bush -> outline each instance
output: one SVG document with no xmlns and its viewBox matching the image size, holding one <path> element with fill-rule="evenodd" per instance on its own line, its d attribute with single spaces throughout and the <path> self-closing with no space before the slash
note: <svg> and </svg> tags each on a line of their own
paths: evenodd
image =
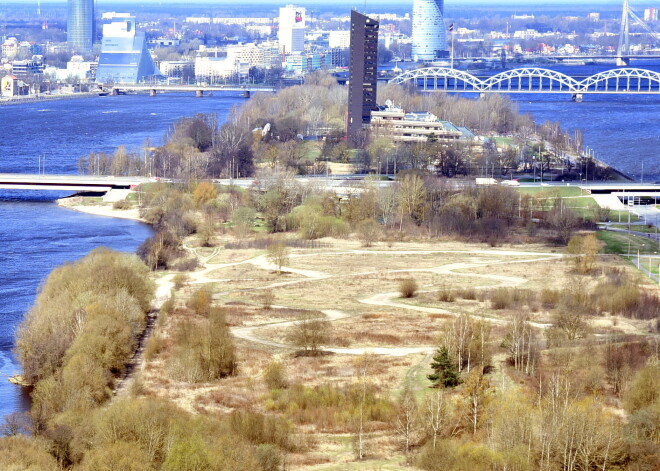
<svg viewBox="0 0 660 471">
<path fill-rule="evenodd" d="M 266 386 L 270 389 L 283 389 L 288 387 L 288 382 L 286 378 L 286 370 L 284 364 L 278 361 L 273 361 L 267 365 L 264 371 L 263 375 Z"/>
<path fill-rule="evenodd" d="M 466 288 L 460 289 L 456 291 L 456 297 L 467 300 L 476 300 L 478 296 L 477 297 L 477 292 L 475 288 L 470 287 Z"/>
<path fill-rule="evenodd" d="M 174 288 L 178 290 L 182 288 L 188 282 L 189 278 L 188 274 L 183 273 L 179 273 L 174 276 L 172 280 L 174 284 Z"/>
<path fill-rule="evenodd" d="M 118 210 L 127 210 L 131 208 L 132 207 L 131 203 L 128 200 L 124 199 L 123 200 L 119 200 L 114 202 L 113 205 L 113 209 Z"/>
<path fill-rule="evenodd" d="M 212 298 L 213 295 L 209 287 L 204 286 L 195 291 L 190 298 L 187 303 L 187 307 L 193 310 L 196 314 L 207 318 L 211 310 Z"/>
<path fill-rule="evenodd" d="M 274 292 L 270 289 L 267 289 L 262 292 L 259 296 L 260 301 L 264 310 L 269 310 L 272 308 L 273 303 L 275 300 L 275 296 Z"/>
<path fill-rule="evenodd" d="M 447 286 L 443 286 L 438 290 L 437 295 L 437 300 L 441 302 L 454 302 L 456 298 L 455 292 L 452 288 Z"/>
<path fill-rule="evenodd" d="M 207 319 L 200 323 L 187 320 L 178 323 L 176 335 L 176 347 L 168 363 L 168 371 L 173 379 L 192 383 L 209 381 L 235 374 L 237 367 L 233 342 L 225 321 L 224 313 L 218 308 L 211 308 Z"/>
<path fill-rule="evenodd" d="M 406 298 L 411 298 L 415 296 L 418 288 L 416 281 L 412 278 L 407 278 L 400 281 L 399 286 L 399 290 L 401 297 Z"/>
<path fill-rule="evenodd" d="M 371 247 L 374 242 L 378 241 L 382 234 L 382 230 L 380 225 L 377 221 L 371 218 L 359 222 L 356 227 L 356 231 L 359 239 L 364 247 Z"/>
</svg>

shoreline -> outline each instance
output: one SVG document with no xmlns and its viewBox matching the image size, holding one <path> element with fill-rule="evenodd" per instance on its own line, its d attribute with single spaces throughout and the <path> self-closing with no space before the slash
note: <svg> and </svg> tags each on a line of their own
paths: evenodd
<svg viewBox="0 0 660 471">
<path fill-rule="evenodd" d="M 140 217 L 138 208 L 129 209 L 125 210 L 115 209 L 111 205 L 97 204 L 80 204 L 84 201 L 84 197 L 80 196 L 73 196 L 71 197 L 67 197 L 56 200 L 56 204 L 60 207 L 92 215 L 130 220 L 147 224 L 147 223 L 144 219 Z"/>
<path fill-rule="evenodd" d="M 62 94 L 46 94 L 10 97 L 0 98 L 0 106 L 9 105 L 50 101 L 63 100 L 70 99 L 91 98 L 99 96 L 98 92 L 78 92 L 80 93 Z"/>
</svg>

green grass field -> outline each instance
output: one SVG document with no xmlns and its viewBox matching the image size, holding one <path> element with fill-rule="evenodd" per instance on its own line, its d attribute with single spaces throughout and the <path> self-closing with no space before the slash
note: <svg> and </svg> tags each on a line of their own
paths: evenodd
<svg viewBox="0 0 660 471">
<path fill-rule="evenodd" d="M 613 254 L 627 254 L 625 253 L 635 254 L 639 251 L 640 254 L 653 254 L 659 252 L 658 242 L 649 238 L 641 236 L 623 233 L 607 231 L 598 231 L 597 235 L 599 240 L 605 243 L 604 253 Z"/>
</svg>

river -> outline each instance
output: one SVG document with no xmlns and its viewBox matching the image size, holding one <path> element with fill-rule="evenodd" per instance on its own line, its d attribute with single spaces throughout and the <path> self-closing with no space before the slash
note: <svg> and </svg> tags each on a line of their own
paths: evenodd
<svg viewBox="0 0 660 471">
<path fill-rule="evenodd" d="M 173 95 L 150 97 L 144 95 L 72 99 L 0 106 L 0 173 L 16 172 L 37 173 L 40 161 L 45 161 L 45 173 L 77 173 L 77 158 L 92 152 L 112 152 L 119 144 L 138 151 L 147 138 L 153 144 L 160 144 L 166 131 L 178 118 L 199 113 L 217 113 L 221 122 L 231 108 L 245 101 L 237 95 L 196 98 L 190 95 Z M 132 253 L 150 234 L 150 229 L 143 224 L 131 221 L 87 215 L 58 207 L 53 200 L 66 194 L 58 192 L 21 192 L 0 190 L 0 364 L 0 419 L 10 413 L 27 409 L 29 401 L 20 388 L 9 383 L 6 378 L 21 371 L 12 353 L 16 328 L 34 300 L 39 285 L 54 267 L 80 258 L 96 247 L 105 246 Z"/>
</svg>

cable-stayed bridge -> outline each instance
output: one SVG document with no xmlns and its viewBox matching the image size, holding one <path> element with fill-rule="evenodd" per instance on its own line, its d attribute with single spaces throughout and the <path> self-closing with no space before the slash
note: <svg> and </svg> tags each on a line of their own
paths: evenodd
<svg viewBox="0 0 660 471">
<path fill-rule="evenodd" d="M 557 93 L 570 94 L 578 100 L 584 94 L 660 94 L 660 73 L 650 70 L 634 68 L 622 68 L 609 70 L 586 77 L 576 78 L 553 70 L 542 68 L 521 68 L 508 70 L 492 76 L 476 76 L 464 71 L 443 67 L 429 67 L 406 71 L 388 82 L 390 83 L 404 84 L 409 82 L 419 91 L 457 92 L 462 93 L 470 92 L 483 93 Z"/>
</svg>

